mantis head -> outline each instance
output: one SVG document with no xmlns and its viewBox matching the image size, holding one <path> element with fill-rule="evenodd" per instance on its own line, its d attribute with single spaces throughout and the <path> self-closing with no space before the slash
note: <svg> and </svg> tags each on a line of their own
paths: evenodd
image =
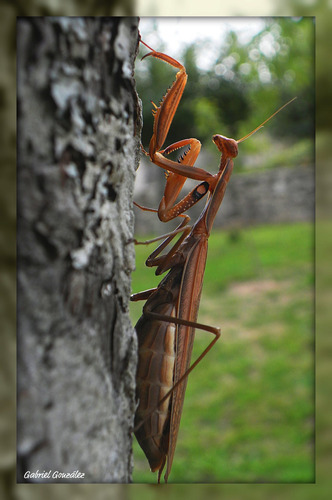
<svg viewBox="0 0 332 500">
<path fill-rule="evenodd" d="M 219 150 L 223 155 L 223 156 L 228 157 L 235 158 L 238 154 L 238 145 L 236 140 L 217 134 L 215 134 L 212 139 L 214 143 L 215 143 Z"/>
</svg>

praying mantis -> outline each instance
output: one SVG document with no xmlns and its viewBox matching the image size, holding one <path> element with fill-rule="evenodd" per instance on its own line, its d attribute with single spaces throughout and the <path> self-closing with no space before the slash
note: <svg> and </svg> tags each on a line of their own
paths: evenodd
<svg viewBox="0 0 332 500">
<path fill-rule="evenodd" d="M 176 78 L 158 106 L 153 103 L 154 124 L 148 152 L 143 151 L 155 165 L 167 171 L 167 178 L 164 193 L 157 212 L 160 220 L 166 222 L 179 216 L 183 219 L 175 231 L 146 242 L 135 242 L 144 244 L 163 239 L 162 243 L 151 253 L 146 262 L 147 267 L 156 267 L 156 276 L 168 272 L 157 287 L 130 296 L 132 301 L 146 300 L 141 317 L 136 324 L 139 348 L 139 356 L 137 372 L 137 392 L 138 406 L 135 417 L 135 435 L 148 460 L 152 471 L 158 471 L 158 484 L 166 465 L 164 478 L 167 483 L 172 467 L 189 373 L 201 362 L 220 337 L 220 328 L 198 323 L 197 319 L 208 249 L 208 239 L 233 169 L 233 159 L 238 155 L 238 145 L 253 134 L 294 99 L 285 104 L 254 130 L 238 141 L 215 133 L 212 139 L 221 154 L 220 166 L 217 173 L 213 174 L 194 166 L 202 144 L 195 138 L 181 140 L 162 149 L 187 81 L 186 69 L 180 62 L 165 54 L 154 50 L 141 40 L 150 51 L 143 58 L 151 56 L 169 64 L 177 69 Z M 196 328 L 211 333 L 214 338 L 192 364 L 191 358 Z M 207 195 L 207 200 L 199 218 L 189 227 L 190 218 L 185 212 Z M 182 188 L 188 178 L 199 181 L 198 185 L 180 200 L 176 202 Z M 167 158 L 167 154 L 186 146 L 186 151 L 177 162 Z M 161 254 L 179 233 L 179 238 L 167 253 Z M 139 207 L 150 211 L 156 210 Z"/>
</svg>

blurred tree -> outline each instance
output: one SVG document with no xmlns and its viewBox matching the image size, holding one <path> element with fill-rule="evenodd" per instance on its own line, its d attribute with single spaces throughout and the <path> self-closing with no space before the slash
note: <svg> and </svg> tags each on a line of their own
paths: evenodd
<svg viewBox="0 0 332 500">
<path fill-rule="evenodd" d="M 314 18 L 308 17 L 308 19 L 314 19 L 315 25 L 317 19 L 317 29 L 315 34 L 316 48 L 315 60 L 316 78 L 315 82 L 317 91 L 316 100 L 317 127 L 317 131 L 329 131 L 331 123 L 330 107 L 326 104 L 331 102 L 332 84 L 330 50 L 331 42 L 330 37 L 332 18 L 332 8 L 330 0 L 312 0 L 304 2 L 303 0 L 282 0 L 282 3 L 293 16 L 315 16 Z M 306 45 L 307 41 L 304 37 L 301 42 Z M 312 37 L 312 33 L 308 36 Z"/>
</svg>

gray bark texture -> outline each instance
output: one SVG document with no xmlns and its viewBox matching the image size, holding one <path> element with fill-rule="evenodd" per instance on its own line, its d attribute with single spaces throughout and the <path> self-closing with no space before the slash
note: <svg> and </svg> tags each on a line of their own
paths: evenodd
<svg viewBox="0 0 332 500">
<path fill-rule="evenodd" d="M 138 43 L 138 18 L 57 18 L 19 18 L 17 23 L 18 83 L 18 241 L 17 249 L 18 391 L 17 482 L 130 482 L 132 469 L 131 433 L 135 408 L 136 337 L 129 317 L 130 276 L 134 266 L 132 191 L 139 156 L 141 115 L 133 78 L 133 69 Z M 23 478 L 27 471 L 71 473 L 78 471 L 85 477 Z"/>
</svg>

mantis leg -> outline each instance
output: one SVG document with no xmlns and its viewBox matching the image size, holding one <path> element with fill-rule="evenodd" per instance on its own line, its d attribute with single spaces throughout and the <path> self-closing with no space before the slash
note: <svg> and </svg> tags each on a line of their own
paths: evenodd
<svg viewBox="0 0 332 500">
<path fill-rule="evenodd" d="M 151 410 L 139 424 L 135 427 L 134 432 L 136 432 L 144 423 L 147 418 L 153 414 L 162 403 L 169 398 L 174 391 L 189 375 L 193 370 L 203 359 L 220 337 L 221 333 L 219 328 L 195 322 L 189 321 L 171 316 L 163 315 L 155 312 L 149 311 L 146 305 L 143 309 L 143 315 L 156 321 L 163 321 L 167 323 L 173 323 L 173 324 L 186 326 L 192 328 L 198 329 L 212 333 L 214 337 L 207 347 L 202 352 L 194 362 L 190 366 L 187 371 L 183 374 L 166 394 L 161 398 L 156 407 Z"/>
<path fill-rule="evenodd" d="M 201 149 L 201 142 L 193 138 L 179 141 L 162 150 L 162 148 L 167 136 L 169 129 L 182 96 L 187 80 L 187 76 L 185 68 L 182 64 L 169 56 L 163 53 L 155 51 L 141 40 L 142 43 L 151 50 L 144 58 L 150 56 L 157 58 L 165 62 L 178 69 L 175 80 L 164 96 L 159 107 L 153 103 L 154 107 L 153 111 L 154 119 L 153 135 L 150 141 L 149 150 L 148 155 L 153 163 L 167 171 L 168 175 L 164 195 L 159 205 L 158 214 L 159 218 L 164 222 L 171 220 L 190 208 L 200 200 L 208 191 L 213 189 L 215 184 L 214 176 L 208 172 L 202 169 L 194 167 L 194 165 Z M 175 205 L 175 202 L 187 178 L 190 178 L 201 182 L 201 184 L 195 188 Z M 184 146 L 190 146 L 178 162 L 169 159 L 164 156 Z"/>
<path fill-rule="evenodd" d="M 130 300 L 133 301 L 147 300 L 152 294 L 154 292 L 158 289 L 156 288 L 158 287 L 150 289 L 140 292 L 136 293 L 131 295 Z"/>
<path fill-rule="evenodd" d="M 188 215 L 183 215 L 184 219 L 174 231 L 143 242 L 139 242 L 135 240 L 135 244 L 142 244 L 146 245 L 163 239 L 164 240 L 149 256 L 146 261 L 146 267 L 157 267 L 156 271 L 156 275 L 161 274 L 177 263 L 184 261 L 181 255 L 176 255 L 176 253 L 183 241 L 188 235 L 190 233 L 191 227 L 187 225 L 190 219 Z M 167 253 L 160 256 L 160 254 L 169 244 L 173 240 L 175 236 L 182 232 L 181 236 Z M 172 258 L 175 256 L 176 261 Z"/>
</svg>

